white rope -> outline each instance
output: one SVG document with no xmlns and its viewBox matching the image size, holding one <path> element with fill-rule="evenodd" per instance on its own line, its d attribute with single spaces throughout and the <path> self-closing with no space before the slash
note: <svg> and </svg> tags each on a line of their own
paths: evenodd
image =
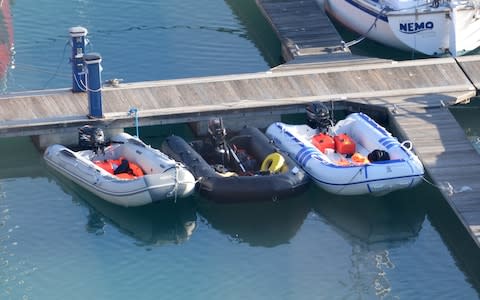
<svg viewBox="0 0 480 300">
<path fill-rule="evenodd" d="M 77 78 L 77 75 L 76 77 L 74 73 L 73 77 L 75 81 L 75 82 L 80 89 L 85 92 L 85 91 L 89 90 L 88 89 L 85 83 L 78 79 L 80 78 Z"/>
<path fill-rule="evenodd" d="M 175 166 L 175 182 L 173 190 L 172 189 L 171 193 L 174 192 L 174 203 L 176 203 L 177 199 L 178 183 L 179 182 L 178 173 L 179 173 L 178 170 L 180 167 L 179 163 L 178 165 L 177 163 Z"/>
<path fill-rule="evenodd" d="M 100 92 L 102 89 L 102 85 L 100 82 L 100 87 L 98 89 L 94 90 L 90 89 L 87 84 L 87 86 L 85 86 L 85 90 L 89 92 Z M 88 72 L 85 73 L 86 82 L 88 82 Z"/>
<path fill-rule="evenodd" d="M 445 182 L 445 185 L 437 185 L 426 179 L 423 175 L 422 178 L 425 182 L 438 189 L 446 192 L 449 196 L 467 191 L 471 191 L 473 190 L 471 187 L 467 186 L 463 186 L 459 189 L 455 189 L 451 183 L 447 182 Z"/>
<path fill-rule="evenodd" d="M 337 191 L 339 192 L 343 191 L 346 187 L 352 183 L 355 178 L 363 169 L 363 167 L 361 167 L 351 178 L 349 182 L 343 185 L 341 189 Z"/>
<path fill-rule="evenodd" d="M 91 92 L 98 92 L 102 91 L 102 85 L 97 89 L 96 90 L 88 88 L 88 85 L 87 85 L 83 82 L 77 78 L 77 76 L 73 75 L 75 76 L 73 76 L 76 83 L 80 88 L 82 91 Z M 88 73 L 89 72 L 85 73 L 85 80 L 87 83 L 88 79 Z"/>
<path fill-rule="evenodd" d="M 374 21 L 371 25 L 367 31 L 358 38 L 349 42 L 342 42 L 344 48 L 348 48 L 357 44 L 363 41 L 371 30 L 376 27 L 376 24 L 380 16 L 383 15 L 387 8 L 392 11 L 400 11 L 405 9 L 399 9 L 395 10 L 385 6 L 379 12 L 376 16 Z M 425 6 L 431 6 L 431 4 L 429 3 L 424 3 L 426 4 L 416 5 L 409 8 L 407 9 L 413 9 Z M 475 0 L 473 1 L 477 1 L 479 0 Z"/>
<path fill-rule="evenodd" d="M 367 34 L 376 26 L 377 21 L 381 15 L 382 15 L 385 10 L 385 8 L 379 11 L 379 12 L 376 16 L 374 21 L 369 28 L 360 38 L 343 44 L 345 48 L 348 48 L 357 44 L 361 42 L 365 39 Z"/>
</svg>

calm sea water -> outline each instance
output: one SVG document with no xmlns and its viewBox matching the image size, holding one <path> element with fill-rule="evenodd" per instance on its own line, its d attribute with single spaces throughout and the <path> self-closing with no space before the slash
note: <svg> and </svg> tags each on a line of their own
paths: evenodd
<svg viewBox="0 0 480 300">
<path fill-rule="evenodd" d="M 196 196 L 173 203 L 128 209 L 111 205 L 59 177 L 47 169 L 39 153 L 28 138 L 0 139 L 1 166 L 0 171 L 0 299 L 354 299 L 478 299 L 480 289 L 477 251 L 436 188 L 425 182 L 413 189 L 396 192 L 381 198 L 332 196 L 313 186 L 303 195 L 277 202 L 229 205 L 216 205 Z M 9 70 L 4 83 L 5 92 L 70 87 L 68 27 L 82 25 L 89 29 L 90 49 L 103 55 L 103 79 L 123 78 L 126 82 L 261 71 L 280 63 L 279 44 L 256 8 L 253 0 L 141 1 L 75 1 L 25 0 L 10 2 L 14 43 L 14 69 Z M 186 125 L 140 129 L 140 136 L 153 146 L 158 148 L 164 135 L 175 133 L 187 136 L 191 135 Z"/>
</svg>

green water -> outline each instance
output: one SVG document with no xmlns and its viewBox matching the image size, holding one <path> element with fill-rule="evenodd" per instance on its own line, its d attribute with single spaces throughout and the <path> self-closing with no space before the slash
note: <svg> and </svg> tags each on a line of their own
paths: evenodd
<svg viewBox="0 0 480 300">
<path fill-rule="evenodd" d="M 426 183 L 379 198 L 363 197 L 340 197 L 329 194 L 312 185 L 305 193 L 284 201 L 230 205 L 215 205 L 196 195 L 178 202 L 128 209 L 110 205 L 47 169 L 40 153 L 27 137 L 0 139 L 0 299 L 337 299 L 478 299 L 480 288 L 477 249 L 436 188 Z M 11 1 L 15 44 L 15 68 L 8 72 L 5 84 L 7 92 L 71 86 L 67 28 L 81 24 L 89 29 L 90 49 L 103 55 L 103 79 L 123 78 L 126 82 L 264 71 L 280 62 L 278 41 L 251 0 L 206 1 L 160 1 L 132 0 L 119 2 L 78 0 L 72 1 Z M 164 136 L 174 133 L 187 137 L 193 136 L 187 125 L 140 128 L 140 137 L 156 148 L 160 145 Z"/>
</svg>

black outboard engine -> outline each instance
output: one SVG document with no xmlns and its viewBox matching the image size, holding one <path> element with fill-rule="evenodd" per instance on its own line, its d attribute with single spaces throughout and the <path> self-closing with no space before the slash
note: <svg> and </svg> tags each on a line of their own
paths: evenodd
<svg viewBox="0 0 480 300">
<path fill-rule="evenodd" d="M 329 127 L 333 125 L 330 117 L 330 113 L 328 108 L 322 103 L 318 102 L 314 102 L 309 104 L 306 108 L 307 120 L 307 124 L 312 128 L 319 128 L 323 133 L 327 131 Z"/>
<path fill-rule="evenodd" d="M 226 139 L 226 130 L 223 125 L 223 122 L 221 118 L 217 118 L 209 121 L 208 126 L 208 131 L 213 141 L 215 146 L 219 146 L 224 144 Z"/>
<path fill-rule="evenodd" d="M 78 142 L 80 150 L 92 150 L 96 153 L 103 152 L 105 145 L 105 138 L 103 130 L 101 128 L 97 128 L 90 125 L 86 125 L 79 128 L 78 133 L 79 142 Z"/>
<path fill-rule="evenodd" d="M 208 126 L 208 131 L 212 140 L 217 157 L 221 157 L 224 161 L 228 162 L 229 158 L 229 151 L 226 140 L 226 134 L 227 136 L 226 130 L 223 124 L 223 120 L 220 118 L 216 118 L 209 121 Z"/>
</svg>

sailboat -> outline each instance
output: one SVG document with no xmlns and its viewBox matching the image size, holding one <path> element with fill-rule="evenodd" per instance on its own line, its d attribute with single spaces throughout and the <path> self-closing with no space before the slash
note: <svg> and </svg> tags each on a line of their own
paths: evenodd
<svg viewBox="0 0 480 300">
<path fill-rule="evenodd" d="M 430 56 L 441 56 L 450 55 L 454 57 L 464 55 L 480 47 L 480 0 L 474 0 L 350 0 L 317 0 L 319 4 L 323 3 L 328 15 L 346 27 L 362 36 L 388 46 L 402 50 L 418 52 Z"/>
</svg>

